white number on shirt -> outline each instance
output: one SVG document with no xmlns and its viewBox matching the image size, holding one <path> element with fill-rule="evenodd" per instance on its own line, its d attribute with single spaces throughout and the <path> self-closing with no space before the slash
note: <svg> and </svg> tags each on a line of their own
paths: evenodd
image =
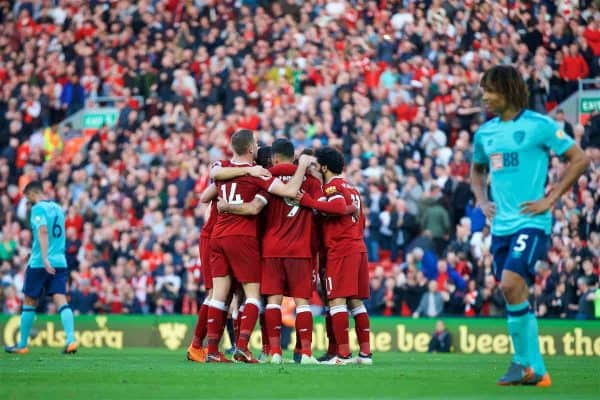
<svg viewBox="0 0 600 400">
<path fill-rule="evenodd" d="M 359 195 L 355 194 L 350 194 L 350 196 L 354 206 L 357 208 L 357 213 L 360 213 L 361 207 L 361 200 Z M 359 220 L 358 219 L 354 214 L 352 217 L 353 222 L 355 223 Z"/>
<path fill-rule="evenodd" d="M 227 193 L 227 188 L 225 185 L 221 186 L 221 187 L 223 198 L 227 203 L 232 205 L 243 204 L 243 201 L 241 197 L 236 191 L 237 187 L 237 182 L 236 184 L 235 182 L 231 184 L 229 195 Z"/>
<path fill-rule="evenodd" d="M 530 237 L 526 234 L 522 234 L 520 235 L 519 235 L 516 241 L 516 245 L 514 246 L 513 250 L 517 252 L 521 252 L 525 250 L 527 245 L 526 240 Z"/>
</svg>

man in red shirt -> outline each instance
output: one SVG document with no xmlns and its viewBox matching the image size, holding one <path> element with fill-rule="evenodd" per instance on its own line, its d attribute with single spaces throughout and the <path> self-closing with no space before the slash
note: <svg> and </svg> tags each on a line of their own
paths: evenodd
<svg viewBox="0 0 600 400">
<path fill-rule="evenodd" d="M 280 335 L 282 320 L 281 305 L 284 296 L 294 297 L 296 305 L 296 329 L 300 342 L 300 364 L 316 364 L 317 360 L 312 355 L 312 332 L 313 322 L 309 304 L 313 288 L 312 282 L 314 257 L 312 248 L 313 214 L 310 209 L 302 207 L 293 199 L 271 197 L 263 217 L 266 222 L 262 243 L 262 268 L 261 293 L 268 298 L 265 315 L 269 339 L 271 363 L 282 364 L 282 351 L 280 341 Z M 269 171 L 284 182 L 291 179 L 298 167 L 293 164 L 294 154 L 294 146 L 288 139 L 277 139 L 272 143 L 273 166 Z M 218 211 L 246 215 L 257 215 L 267 203 L 257 200 L 239 205 L 230 205 L 220 201 Z M 312 176 L 307 176 L 302 185 L 302 190 L 314 197 L 321 197 L 321 187 L 319 180 Z M 328 208 L 330 213 L 338 212 L 340 214 L 355 212 L 356 207 L 349 208 L 344 204 L 335 209 Z"/>
<path fill-rule="evenodd" d="M 255 364 L 257 361 L 248 350 L 248 342 L 257 320 L 260 308 L 260 281 L 261 275 L 259 247 L 257 237 L 257 216 L 247 216 L 223 213 L 218 215 L 212 232 L 211 241 L 210 264 L 213 277 L 213 295 L 208 311 L 208 349 L 207 362 L 229 362 L 218 351 L 218 344 L 222 335 L 227 311 L 225 304 L 231 285 L 232 276 L 242 284 L 246 298 L 234 358 L 238 361 Z M 306 169 L 315 159 L 309 156 L 301 156 L 296 172 L 286 185 L 276 177 L 265 179 L 244 176 L 231 179 L 225 175 L 227 168 L 218 168 L 211 170 L 211 175 L 216 181 L 217 191 L 222 199 L 230 205 L 242 204 L 257 199 L 267 201 L 266 197 L 259 192 L 264 191 L 283 197 L 295 197 L 303 181 Z M 231 162 L 232 166 L 247 167 L 252 166 L 257 152 L 257 145 L 253 132 L 248 130 L 239 130 L 232 137 L 231 144 L 234 156 Z"/>
<path fill-rule="evenodd" d="M 323 227 L 326 251 L 326 263 L 325 286 L 326 286 L 333 331 L 337 346 L 337 355 L 323 363 L 332 364 L 343 364 L 356 363 L 372 365 L 372 357 L 370 346 L 370 331 L 368 314 L 361 300 L 369 297 L 369 285 L 368 266 L 363 234 L 365 220 L 362 212 L 360 195 L 356 189 L 347 183 L 341 175 L 344 165 L 343 155 L 330 146 L 316 150 L 317 166 L 325 182 L 323 188 L 325 198 L 317 201 L 305 193 L 300 199 L 302 205 L 322 211 L 324 205 L 331 206 L 339 204 L 340 207 L 355 204 L 359 215 L 331 216 L 323 220 Z M 355 326 L 360 348 L 359 357 L 352 359 L 349 347 L 348 304 L 351 308 L 351 312 L 355 320 Z"/>
<path fill-rule="evenodd" d="M 210 203 L 209 210 L 210 213 L 202 228 L 199 245 L 201 266 L 202 275 L 207 293 L 204 301 L 198 312 L 198 317 L 194 332 L 193 340 L 187 351 L 187 359 L 196 362 L 204 362 L 207 358 L 202 346 L 207 333 L 208 308 L 212 299 L 212 274 L 210 266 L 210 237 L 217 218 L 217 188 L 213 182 L 201 195 L 200 200 L 204 203 Z M 270 173 L 265 169 L 259 166 L 247 167 L 232 167 L 228 160 L 224 160 L 213 164 L 213 168 L 227 168 L 221 174 L 227 174 L 231 179 L 242 176 L 270 177 Z"/>
</svg>

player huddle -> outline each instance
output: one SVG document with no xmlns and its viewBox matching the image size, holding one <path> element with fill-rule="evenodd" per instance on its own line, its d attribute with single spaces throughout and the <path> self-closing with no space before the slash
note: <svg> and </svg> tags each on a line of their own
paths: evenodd
<svg viewBox="0 0 600 400">
<path fill-rule="evenodd" d="M 236 326 L 234 360 L 247 363 L 259 363 L 248 349 L 249 338 L 262 312 L 263 354 L 272 363 L 282 363 L 280 336 L 282 320 L 281 307 L 283 296 L 293 297 L 296 305 L 296 347 L 293 359 L 302 364 L 325 364 L 372 363 L 369 341 L 369 318 L 361 300 L 369 296 L 367 256 L 363 237 L 364 221 L 359 193 L 341 177 L 344 164 L 342 153 L 328 147 L 317 150 L 314 156 L 304 154 L 294 164 L 294 146 L 288 139 L 276 139 L 271 146 L 273 167 L 263 161 L 268 170 L 254 164 L 258 150 L 253 131 L 239 130 L 232 137 L 233 160 L 215 163 L 211 169 L 211 177 L 214 181 L 202 195 L 202 201 L 211 202 L 210 215 L 202 230 L 200 241 L 201 264 L 208 295 L 199 312 L 193 340 L 187 352 L 188 360 L 200 362 L 233 362 L 217 349 L 224 330 L 230 303 L 234 295 L 240 306 Z M 318 360 L 312 354 L 313 319 L 309 304 L 313 289 L 318 284 L 322 285 L 329 309 L 326 319 L 329 342 L 328 353 Z M 353 359 L 349 349 L 349 309 L 354 319 L 361 352 Z"/>
</svg>

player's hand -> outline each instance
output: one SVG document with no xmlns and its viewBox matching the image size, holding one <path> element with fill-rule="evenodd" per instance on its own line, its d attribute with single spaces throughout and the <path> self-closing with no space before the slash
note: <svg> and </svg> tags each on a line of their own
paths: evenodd
<svg viewBox="0 0 600 400">
<path fill-rule="evenodd" d="M 298 164 L 299 162 L 299 166 L 305 167 L 306 168 L 312 164 L 317 162 L 315 157 L 304 154 L 299 158 Z"/>
<path fill-rule="evenodd" d="M 297 192 L 297 193 L 294 199 L 299 203 L 300 203 L 305 194 L 305 191 L 301 189 Z"/>
<path fill-rule="evenodd" d="M 55 275 L 56 271 L 51 265 L 48 260 L 44 260 L 44 266 L 48 274 L 49 273 L 51 275 Z"/>
<path fill-rule="evenodd" d="M 250 167 L 248 169 L 248 174 L 251 176 L 260 178 L 264 179 L 268 179 L 272 176 L 269 170 L 266 169 L 261 166 L 257 165 L 256 166 Z"/>
<path fill-rule="evenodd" d="M 486 217 L 487 218 L 491 220 L 493 219 L 496 213 L 496 207 L 494 203 L 489 201 L 488 201 L 481 204 L 480 205 L 480 209 L 481 207 L 482 211 Z"/>
<path fill-rule="evenodd" d="M 217 203 L 217 209 L 219 213 L 227 213 L 228 211 L 228 203 L 224 199 L 219 197 Z"/>
<path fill-rule="evenodd" d="M 538 215 L 546 212 L 553 206 L 553 202 L 549 198 L 545 197 L 541 199 L 536 201 L 528 201 L 521 203 L 520 207 L 521 209 L 521 214 Z"/>
</svg>

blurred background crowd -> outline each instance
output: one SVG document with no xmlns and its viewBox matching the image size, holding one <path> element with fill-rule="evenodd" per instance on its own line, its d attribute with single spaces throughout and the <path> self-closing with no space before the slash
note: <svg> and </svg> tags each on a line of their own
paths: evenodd
<svg viewBox="0 0 600 400">
<path fill-rule="evenodd" d="M 198 242 L 207 209 L 198 196 L 209 183 L 209 162 L 229 157 L 229 138 L 237 128 L 253 129 L 264 146 L 279 137 L 289 137 L 298 149 L 328 145 L 336 146 L 346 155 L 348 180 L 360 188 L 368 221 L 365 233 L 372 270 L 370 312 L 375 315 L 436 316 L 440 315 L 495 316 L 504 314 L 503 298 L 492 275 L 489 222 L 474 205 L 468 179 L 474 131 L 489 117 L 481 107 L 478 80 L 488 66 L 515 63 L 530 87 L 530 109 L 547 114 L 577 89 L 577 80 L 600 75 L 600 13 L 593 1 L 469 1 L 443 0 L 420 1 L 173 0 L 107 1 L 45 0 L 0 1 L 0 312 L 19 312 L 24 273 L 32 240 L 28 219 L 29 206 L 20 192 L 29 181 L 39 178 L 67 213 L 67 254 L 70 273 L 70 302 L 75 313 L 194 313 L 205 292 L 199 265 Z M 594 308 L 600 265 L 600 114 L 594 114 L 584 125 L 568 123 L 559 111 L 553 117 L 583 147 L 593 161 L 588 171 L 553 209 L 552 245 L 546 262 L 540 264 L 530 299 L 540 317 L 589 318 L 600 315 Z M 81 131 L 59 122 L 93 104 L 98 96 L 118 97 L 119 116 L 115 126 Z M 547 185 L 555 184 L 566 167 L 562 159 L 553 156 Z M 40 310 L 53 312 L 51 304 L 40 304 Z"/>
</svg>

